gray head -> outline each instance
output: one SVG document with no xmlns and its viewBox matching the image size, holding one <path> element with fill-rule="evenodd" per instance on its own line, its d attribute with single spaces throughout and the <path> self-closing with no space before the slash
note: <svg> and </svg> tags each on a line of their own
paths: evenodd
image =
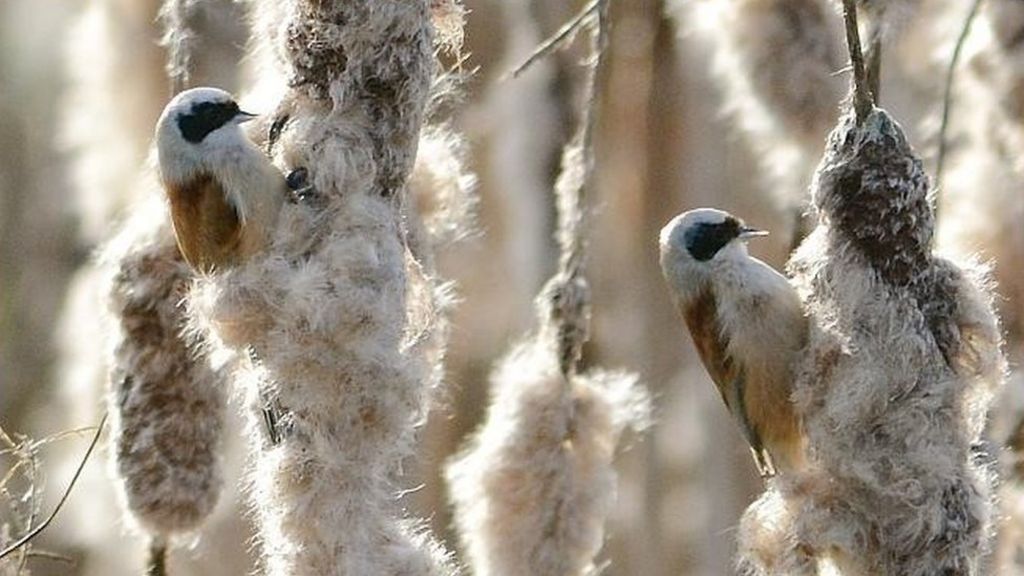
<svg viewBox="0 0 1024 576">
<path fill-rule="evenodd" d="M 717 256 L 728 246 L 742 247 L 744 242 L 753 237 L 767 235 L 767 232 L 748 227 L 739 219 L 724 211 L 708 208 L 700 208 L 683 213 L 675 217 L 660 232 L 660 245 L 663 256 L 670 254 L 689 261 L 706 262 L 713 260 Z"/>
<path fill-rule="evenodd" d="M 167 104 L 157 124 L 156 135 L 158 156 L 162 172 L 167 176 L 185 176 L 204 161 L 214 157 L 211 153 L 220 148 L 240 144 L 245 145 L 247 141 L 239 126 L 256 115 L 242 111 L 229 93 L 216 88 L 202 87 L 181 92 Z"/>
</svg>

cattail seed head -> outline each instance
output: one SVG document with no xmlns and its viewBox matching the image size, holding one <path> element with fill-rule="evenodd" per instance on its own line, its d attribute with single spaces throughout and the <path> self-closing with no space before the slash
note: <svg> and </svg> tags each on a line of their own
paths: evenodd
<svg viewBox="0 0 1024 576">
<path fill-rule="evenodd" d="M 819 224 L 794 255 L 788 267 L 811 319 L 811 337 L 799 365 L 794 400 L 802 417 L 810 448 L 811 472 L 794 482 L 803 489 L 784 490 L 788 510 L 795 510 L 791 531 L 801 544 L 795 550 L 835 564 L 843 574 L 902 574 L 975 573 L 988 547 L 993 513 L 991 491 L 993 473 L 974 453 L 992 396 L 1002 383 L 1005 366 L 1000 349 L 999 329 L 983 272 L 972 266 L 963 267 L 932 255 L 930 245 L 934 223 L 925 175 L 898 125 L 884 111 L 875 109 L 858 125 L 851 111 L 833 132 L 812 189 Z"/>
<path fill-rule="evenodd" d="M 616 477 L 612 462 L 619 437 L 626 427 L 643 428 L 649 420 L 649 399 L 633 374 L 600 371 L 574 377 L 568 386 L 562 375 L 551 326 L 517 347 L 500 364 L 492 378 L 492 402 L 485 422 L 465 450 L 449 465 L 447 474 L 460 536 L 476 575 L 581 575 L 587 573 L 604 540 L 604 523 L 615 499 Z"/>
<path fill-rule="evenodd" d="M 111 243 L 103 257 L 113 273 L 109 286 L 109 306 L 118 328 L 111 361 L 109 403 L 114 418 L 113 434 L 115 475 L 132 518 L 152 535 L 167 537 L 197 529 L 216 504 L 222 487 L 219 452 L 226 396 L 220 376 L 182 335 L 187 321 L 182 301 L 192 280 L 192 271 L 180 256 L 169 226 L 169 217 L 159 198 L 154 197 L 134 213 L 124 230 Z"/>
</svg>

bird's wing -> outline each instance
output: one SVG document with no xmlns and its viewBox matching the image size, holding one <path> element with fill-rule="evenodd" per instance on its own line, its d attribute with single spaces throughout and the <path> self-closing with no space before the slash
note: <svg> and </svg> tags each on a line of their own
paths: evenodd
<svg viewBox="0 0 1024 576">
<path fill-rule="evenodd" d="M 774 464 L 762 441 L 761 436 L 749 418 L 745 401 L 746 374 L 743 365 L 728 353 L 728 341 L 722 331 L 718 320 L 717 305 L 714 294 L 710 288 L 705 290 L 687 306 L 683 308 L 682 312 L 701 360 L 730 412 L 739 423 L 744 436 L 751 448 L 755 462 L 762 476 L 774 475 Z"/>
<path fill-rule="evenodd" d="M 208 272 L 218 267 L 232 263 L 237 256 L 241 239 L 241 220 L 237 209 L 230 201 L 218 180 L 206 173 L 201 173 L 183 185 L 168 187 L 167 193 L 170 199 L 172 218 L 179 248 L 186 261 L 196 269 Z"/>
</svg>

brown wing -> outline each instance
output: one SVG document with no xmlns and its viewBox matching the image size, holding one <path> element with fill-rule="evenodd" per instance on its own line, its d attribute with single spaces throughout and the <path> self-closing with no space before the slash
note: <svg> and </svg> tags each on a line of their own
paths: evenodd
<svg viewBox="0 0 1024 576">
<path fill-rule="evenodd" d="M 741 364 L 735 361 L 728 353 L 728 341 L 722 333 L 718 320 L 717 303 L 713 292 L 709 288 L 704 290 L 687 306 L 682 307 L 682 313 L 702 362 L 730 412 L 738 421 L 745 438 L 750 446 L 757 467 L 762 476 L 770 476 L 775 474 L 774 463 L 764 446 L 760 435 L 749 419 L 745 402 L 745 385 L 746 375 Z"/>
<path fill-rule="evenodd" d="M 187 262 L 195 269 L 205 272 L 231 265 L 237 257 L 241 239 L 241 224 L 237 210 L 228 200 L 218 181 L 208 174 L 201 173 L 182 185 L 165 185 L 171 207 L 171 215 L 179 249 Z"/>
<path fill-rule="evenodd" d="M 727 353 L 728 342 L 720 331 L 717 316 L 717 305 L 713 291 L 706 289 L 687 306 L 682 307 L 682 312 L 693 341 L 701 360 L 719 391 L 728 408 L 733 411 L 736 407 L 736 398 L 732 395 L 731 384 L 739 376 L 736 364 Z"/>
</svg>

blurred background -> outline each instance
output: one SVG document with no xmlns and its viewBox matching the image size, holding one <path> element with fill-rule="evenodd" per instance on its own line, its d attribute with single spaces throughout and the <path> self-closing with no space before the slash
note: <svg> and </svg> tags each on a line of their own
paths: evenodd
<svg viewBox="0 0 1024 576">
<path fill-rule="evenodd" d="M 750 249 L 781 270 L 791 245 L 794 217 L 826 133 L 810 134 L 803 167 L 772 166 L 773 131 L 749 131 L 756 113 L 738 103 L 729 63 L 728 19 L 759 11 L 784 19 L 789 0 L 612 0 L 610 63 L 602 78 L 589 268 L 593 289 L 594 323 L 584 362 L 637 371 L 656 398 L 656 424 L 643 438 L 632 438 L 618 459 L 619 497 L 601 557 L 609 561 L 608 575 L 716 575 L 730 572 L 737 518 L 761 489 L 748 450 L 702 368 L 661 282 L 657 255 L 657 232 L 675 213 L 705 205 L 725 209 L 774 234 Z M 96 291 L 94 254 L 138 194 L 135 175 L 143 168 L 154 123 L 169 96 L 156 0 L 3 0 L 0 4 L 0 425 L 16 444 L 21 434 L 38 439 L 96 424 L 102 411 L 104 389 L 102 300 Z M 479 180 L 478 234 L 438 257 L 443 274 L 456 282 L 462 302 L 455 311 L 447 367 L 448 393 L 423 432 L 419 466 L 408 478 L 409 506 L 455 549 L 441 468 L 479 421 L 488 402 L 488 376 L 496 360 L 533 327 L 533 297 L 555 268 L 553 181 L 579 109 L 582 47 L 554 53 L 514 81 L 504 75 L 575 13 L 582 3 L 550 0 L 468 0 L 463 69 L 473 71 L 448 113 L 450 123 L 467 138 L 468 164 Z M 950 156 L 941 193 L 941 248 L 994 259 L 1011 366 L 1020 366 L 1024 325 L 1024 153 L 1024 54 L 1016 54 L 1024 25 L 1019 0 L 990 0 L 974 26 L 957 83 Z M 968 3 L 936 0 L 893 17 L 883 53 L 882 104 L 902 122 L 929 171 L 933 172 L 944 75 Z M 59 557 L 34 557 L 28 563 L 34 574 L 138 574 L 144 542 L 125 525 L 108 477 L 106 450 L 93 456 L 64 511 L 36 547 Z M 246 78 L 244 4 L 209 0 L 193 13 L 194 85 L 214 85 L 244 93 Z M 238 486 L 225 490 L 214 519 L 171 559 L 173 574 L 243 574 L 252 570 L 251 535 Z M 3 504 L 0 521 L 16 537 L 36 503 L 49 512 L 86 448 L 88 433 L 38 445 L 32 497 Z M 1015 375 L 993 419 L 992 446 L 1012 466 L 1021 403 L 1020 376 Z M 245 458 L 240 426 L 235 426 L 224 448 L 230 478 L 240 477 Z M 844 52 L 839 62 L 821 96 L 845 92 Z M 787 53 L 771 39 L 758 47 L 765 69 Z M 817 7 L 834 29 L 840 18 L 825 0 Z M 1006 535 L 999 544 L 1016 557 L 1017 540 Z M 14 465 L 9 453 L 3 452 L 0 477 Z M 1006 495 L 1004 515 L 1012 521 L 1014 498 Z"/>
</svg>

